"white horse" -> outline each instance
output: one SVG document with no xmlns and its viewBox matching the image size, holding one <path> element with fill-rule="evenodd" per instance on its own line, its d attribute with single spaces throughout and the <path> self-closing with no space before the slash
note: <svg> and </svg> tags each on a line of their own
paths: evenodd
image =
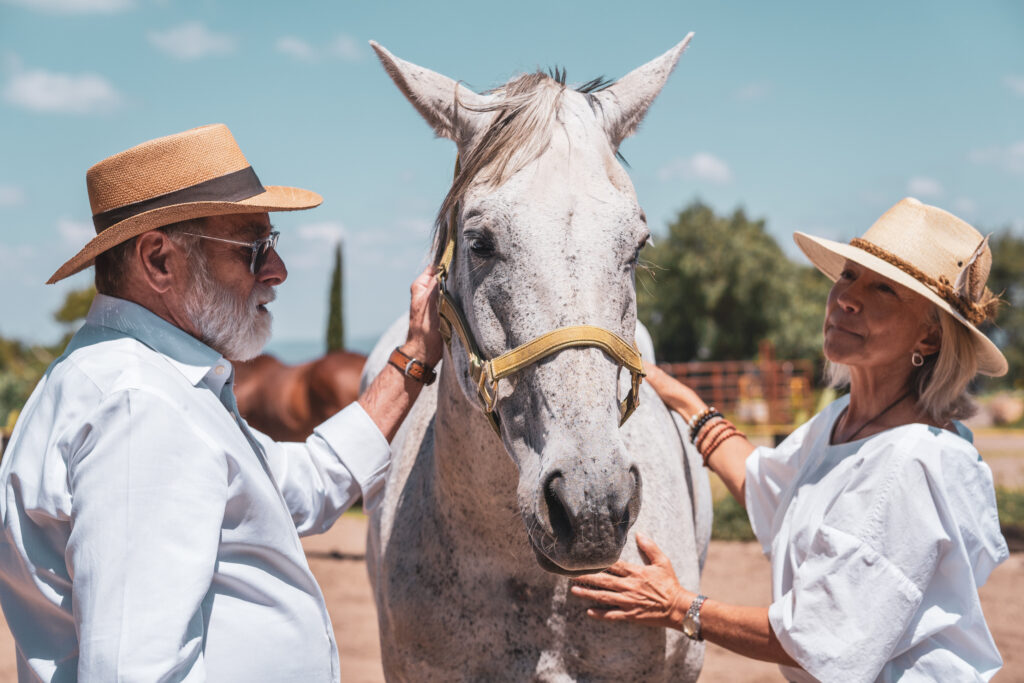
<svg viewBox="0 0 1024 683">
<path fill-rule="evenodd" d="M 619 400 L 630 386 L 622 360 L 593 345 L 563 348 L 491 386 L 500 436 L 478 401 L 479 369 L 471 367 L 468 354 L 474 344 L 487 360 L 557 328 L 591 324 L 632 342 L 637 331 L 634 279 L 638 253 L 650 236 L 630 180 L 616 158 L 619 143 L 635 129 L 689 42 L 681 44 L 612 85 L 592 82 L 575 90 L 564 85 L 564 74 L 524 74 L 486 95 L 474 93 L 451 79 L 402 60 L 372 44 L 390 77 L 437 133 L 456 142 L 462 164 L 439 214 L 435 261 L 442 264 L 449 236 L 455 246 L 446 286 L 454 306 L 460 308 L 470 343 L 453 334 L 435 385 L 425 389 L 393 443 L 394 458 L 383 499 L 371 513 L 367 561 L 377 603 L 384 670 L 389 680 L 695 680 L 703 661 L 703 645 L 662 629 L 596 622 L 585 615 L 587 603 L 569 594 L 569 576 L 605 568 L 620 558 L 640 563 L 632 530 L 641 529 L 662 545 L 684 586 L 696 590 L 710 532 L 710 490 L 700 460 L 654 392 L 644 385 L 638 410 L 620 427 Z M 364 383 L 383 367 L 388 353 L 406 337 L 401 321 L 385 334 L 366 365 Z"/>
</svg>

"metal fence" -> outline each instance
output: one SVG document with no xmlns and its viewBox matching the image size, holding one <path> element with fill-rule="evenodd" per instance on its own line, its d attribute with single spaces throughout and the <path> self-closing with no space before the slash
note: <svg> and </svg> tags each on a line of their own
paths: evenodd
<svg viewBox="0 0 1024 683">
<path fill-rule="evenodd" d="M 661 368 L 693 389 L 702 399 L 741 423 L 767 425 L 790 425 L 811 417 L 814 406 L 812 387 L 814 375 L 814 362 L 809 360 L 776 360 L 771 345 L 761 344 L 759 359 L 748 361 L 699 361 L 680 363 L 659 363 Z"/>
</svg>

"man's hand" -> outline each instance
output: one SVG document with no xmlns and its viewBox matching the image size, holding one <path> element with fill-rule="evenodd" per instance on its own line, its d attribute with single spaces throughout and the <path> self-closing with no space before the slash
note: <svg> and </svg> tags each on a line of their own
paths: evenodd
<svg viewBox="0 0 1024 683">
<path fill-rule="evenodd" d="M 439 287 L 434 266 L 430 265 L 420 274 L 410 287 L 411 296 L 409 316 L 409 326 L 407 339 L 401 350 L 409 356 L 415 358 L 432 367 L 440 361 L 443 347 L 443 342 L 439 330 L 438 305 L 438 291 Z"/>
<path fill-rule="evenodd" d="M 438 285 L 433 266 L 428 266 L 413 283 L 410 289 L 411 293 L 409 329 L 406 343 L 401 348 L 405 354 L 432 367 L 438 363 L 442 355 L 443 341 L 440 335 L 438 317 Z M 358 401 L 389 442 L 393 439 L 423 387 L 422 383 L 406 375 L 398 369 L 387 363 Z"/>
</svg>

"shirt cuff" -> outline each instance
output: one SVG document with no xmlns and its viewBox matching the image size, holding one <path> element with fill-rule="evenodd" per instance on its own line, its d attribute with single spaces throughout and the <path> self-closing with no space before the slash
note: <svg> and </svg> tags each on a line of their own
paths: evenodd
<svg viewBox="0 0 1024 683">
<path fill-rule="evenodd" d="M 317 427 L 315 431 L 331 448 L 352 476 L 361 491 L 364 509 L 373 509 L 376 496 L 383 490 L 391 458 L 391 449 L 387 440 L 374 422 L 358 402 L 354 402 Z"/>
</svg>

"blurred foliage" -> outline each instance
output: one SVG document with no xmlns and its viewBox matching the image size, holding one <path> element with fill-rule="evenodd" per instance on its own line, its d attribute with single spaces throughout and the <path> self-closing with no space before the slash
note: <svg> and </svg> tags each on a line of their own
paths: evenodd
<svg viewBox="0 0 1024 683">
<path fill-rule="evenodd" d="M 54 345 L 32 345 L 16 340 L 0 337 L 0 427 L 4 427 L 11 413 L 20 410 L 51 362 L 60 355 L 81 320 L 85 318 L 95 294 L 95 288 L 89 287 L 68 292 L 62 305 L 54 314 L 54 319 L 68 328 L 62 339 Z"/>
<path fill-rule="evenodd" d="M 989 391 L 999 388 L 1024 388 L 1024 237 L 1015 235 L 1008 228 L 992 237 L 990 243 L 993 254 L 993 262 L 988 284 L 989 288 L 1007 302 L 1000 310 L 995 324 L 989 324 L 982 328 L 1001 349 L 1009 362 L 1009 372 L 1001 378 L 985 378 L 979 381 L 979 390 Z"/>
<path fill-rule="evenodd" d="M 637 273 L 638 315 L 650 330 L 658 357 L 667 361 L 751 359 L 756 356 L 761 340 L 772 341 L 778 358 L 821 358 L 824 306 L 831 283 L 814 268 L 792 262 L 765 228 L 765 220 L 750 220 L 741 208 L 723 218 L 698 201 L 683 209 L 668 227 L 668 234 L 658 238 L 640 254 L 645 267 Z"/>
<path fill-rule="evenodd" d="M 750 541 L 755 539 L 746 511 L 731 495 L 726 495 L 713 503 L 712 539 L 717 540 L 740 541 Z"/>
</svg>

